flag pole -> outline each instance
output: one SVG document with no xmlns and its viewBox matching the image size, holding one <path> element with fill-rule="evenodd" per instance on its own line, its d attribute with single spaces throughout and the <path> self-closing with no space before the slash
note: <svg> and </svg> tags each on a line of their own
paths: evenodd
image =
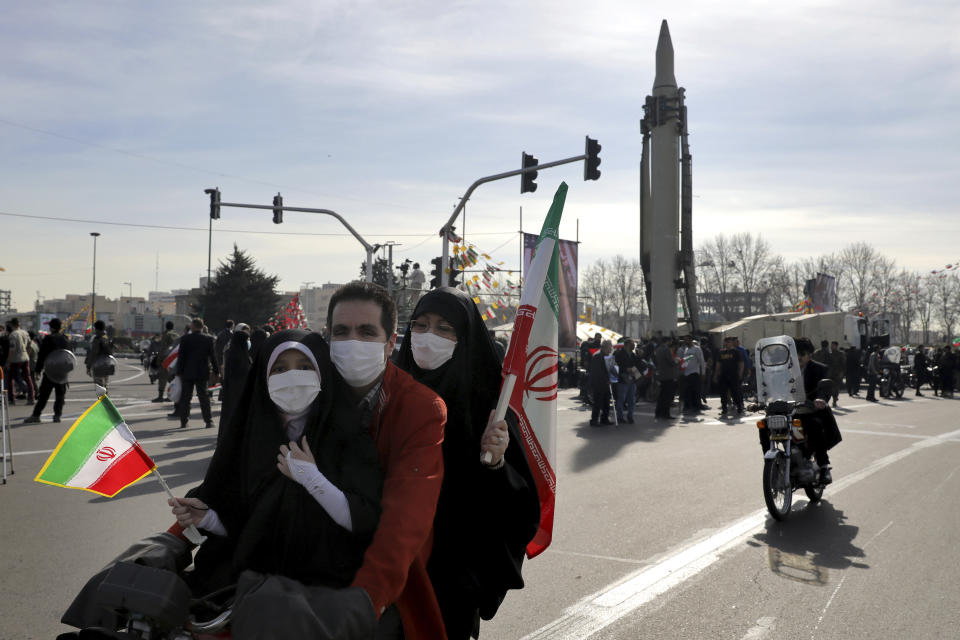
<svg viewBox="0 0 960 640">
<path fill-rule="evenodd" d="M 192 524 L 184 529 L 184 534 L 190 542 L 198 545 L 202 543 L 206 538 L 196 529 L 195 525 Z M 155 476 L 170 499 L 175 503 L 179 503 L 156 466 L 153 470 Z"/>
</svg>

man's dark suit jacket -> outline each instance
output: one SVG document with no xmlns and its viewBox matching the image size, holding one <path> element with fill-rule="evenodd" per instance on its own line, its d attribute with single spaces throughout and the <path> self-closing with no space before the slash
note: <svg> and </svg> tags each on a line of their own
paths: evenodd
<svg viewBox="0 0 960 640">
<path fill-rule="evenodd" d="M 219 376 L 219 368 L 215 358 L 214 341 L 213 337 L 205 334 L 192 332 L 180 338 L 176 366 L 178 375 L 187 380 L 207 380 L 210 375 L 210 367 Z"/>
</svg>

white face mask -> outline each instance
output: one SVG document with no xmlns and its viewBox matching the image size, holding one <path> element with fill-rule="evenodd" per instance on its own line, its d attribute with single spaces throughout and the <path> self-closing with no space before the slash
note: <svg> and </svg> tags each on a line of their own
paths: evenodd
<svg viewBox="0 0 960 640">
<path fill-rule="evenodd" d="M 385 357 L 385 343 L 351 340 L 333 340 L 330 346 L 331 360 L 350 387 L 363 387 L 375 381 L 384 371 L 386 362 Z"/>
<path fill-rule="evenodd" d="M 413 357 L 418 367 L 425 370 L 433 370 L 440 367 L 452 358 L 457 343 L 430 332 L 418 333 L 411 332 L 411 348 Z"/>
<path fill-rule="evenodd" d="M 271 399 L 284 414 L 295 415 L 305 413 L 321 390 L 321 383 L 317 372 L 313 370 L 293 370 L 268 376 L 268 392 Z"/>
</svg>

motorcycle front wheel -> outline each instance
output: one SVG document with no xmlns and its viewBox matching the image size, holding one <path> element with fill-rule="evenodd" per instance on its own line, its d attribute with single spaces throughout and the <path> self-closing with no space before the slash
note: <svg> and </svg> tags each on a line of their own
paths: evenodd
<svg viewBox="0 0 960 640">
<path fill-rule="evenodd" d="M 789 479 L 786 475 L 786 458 L 781 452 L 774 459 L 764 459 L 763 480 L 763 488 L 766 505 L 773 518 L 780 521 L 786 518 L 790 511 L 792 500 L 792 487 Z"/>
</svg>

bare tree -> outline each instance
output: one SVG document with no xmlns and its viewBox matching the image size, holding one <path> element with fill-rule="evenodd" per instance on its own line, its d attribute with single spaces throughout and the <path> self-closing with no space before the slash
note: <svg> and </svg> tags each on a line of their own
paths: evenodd
<svg viewBox="0 0 960 640">
<path fill-rule="evenodd" d="M 917 298 L 917 313 L 923 334 L 923 341 L 926 345 L 931 343 L 931 328 L 934 312 L 936 305 L 936 289 L 934 285 L 932 276 L 928 275 L 920 280 Z"/>
<path fill-rule="evenodd" d="M 760 234 L 740 233 L 732 235 L 730 242 L 730 252 L 733 265 L 732 269 L 736 283 L 744 294 L 744 313 L 748 316 L 755 312 L 753 296 L 761 291 L 763 283 L 767 280 L 771 270 L 776 266 L 769 244 Z"/>
<path fill-rule="evenodd" d="M 944 331 L 946 340 L 952 340 L 958 312 L 960 312 L 960 277 L 955 273 L 942 273 L 934 275 L 931 281 L 933 285 L 935 306 L 934 314 Z"/>
<path fill-rule="evenodd" d="M 643 291 L 643 283 L 642 270 L 638 260 L 629 260 L 620 255 L 616 255 L 609 263 L 609 267 L 610 303 L 617 313 L 621 329 L 620 333 L 627 334 L 628 321 L 631 313 L 638 313 L 642 307 Z"/>
<path fill-rule="evenodd" d="M 584 273 L 581 284 L 585 297 L 590 298 L 589 305 L 593 307 L 593 321 L 602 325 L 606 320 L 607 313 L 610 306 L 610 270 L 608 265 L 602 258 L 596 260 Z"/>
<path fill-rule="evenodd" d="M 919 297 L 920 283 L 920 274 L 903 268 L 896 278 L 894 291 L 890 301 L 890 309 L 898 314 L 898 320 L 902 337 L 909 343 L 913 320 L 917 318 L 920 305 Z"/>
<path fill-rule="evenodd" d="M 868 312 L 868 301 L 873 286 L 874 264 L 878 257 L 876 250 L 870 245 L 864 242 L 857 242 L 844 247 L 840 252 L 839 261 L 842 265 L 844 277 L 843 282 L 846 307 L 852 310 Z"/>
<path fill-rule="evenodd" d="M 729 319 L 730 311 L 727 295 L 732 289 L 734 276 L 733 269 L 734 265 L 729 242 L 722 233 L 712 239 L 705 242 L 696 253 L 696 257 L 700 288 L 704 291 L 718 294 L 719 301 L 714 310 Z"/>
<path fill-rule="evenodd" d="M 883 312 L 891 311 L 891 301 L 897 288 L 896 273 L 896 265 L 894 260 L 885 256 L 878 254 L 872 264 L 870 279 L 872 286 L 871 300 L 878 311 Z"/>
</svg>

